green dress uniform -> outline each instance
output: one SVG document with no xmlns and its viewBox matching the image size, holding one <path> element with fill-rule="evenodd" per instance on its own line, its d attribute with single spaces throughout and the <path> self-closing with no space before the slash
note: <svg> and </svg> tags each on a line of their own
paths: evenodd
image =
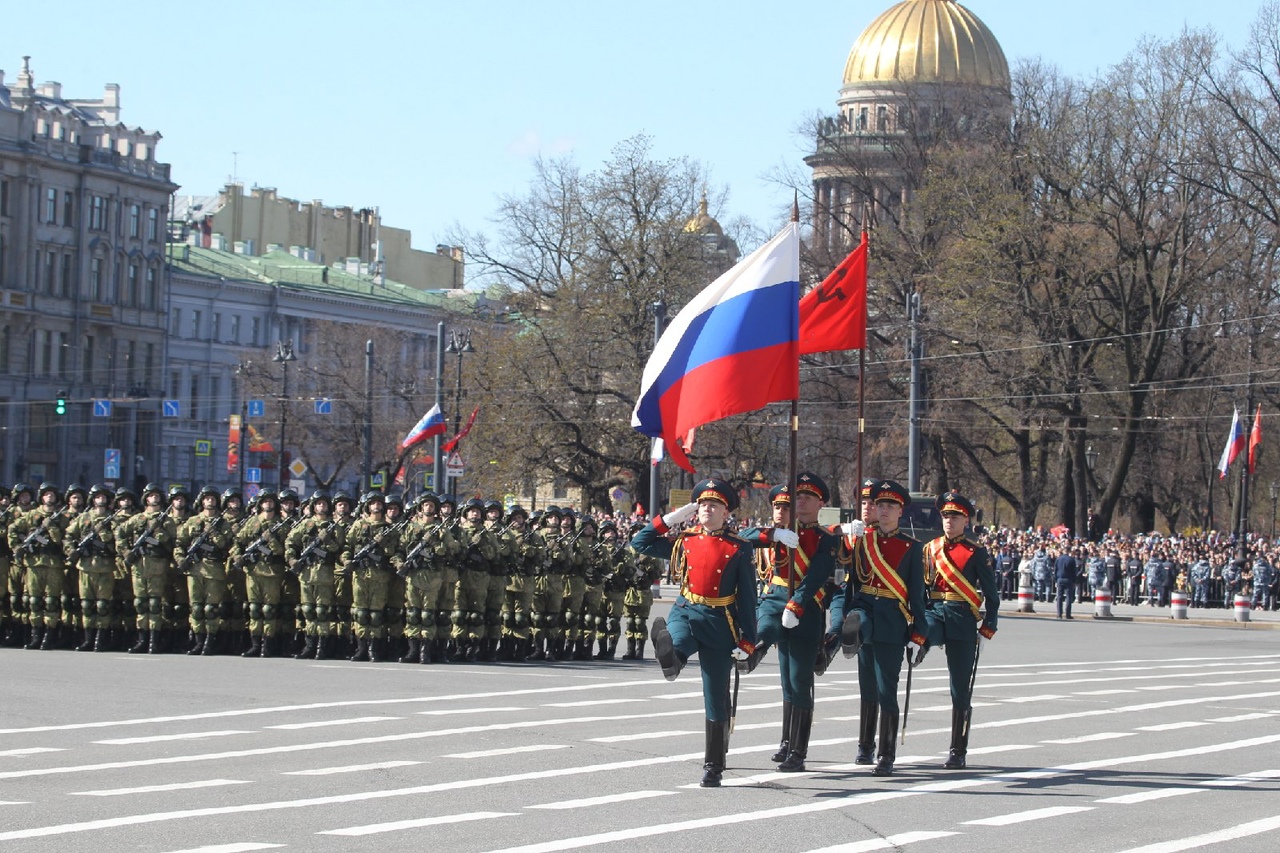
<svg viewBox="0 0 1280 853">
<path fill-rule="evenodd" d="M 154 654 L 161 650 L 161 632 L 164 626 L 166 582 L 176 538 L 176 527 L 173 519 L 162 508 L 152 507 L 123 521 L 117 535 L 117 552 L 122 555 L 131 577 L 138 638 L 130 652 L 137 653 L 147 651 Z"/>
<path fill-rule="evenodd" d="M 895 530 L 887 535 L 872 527 L 854 542 L 851 571 L 842 596 L 837 596 L 832 607 L 832 625 L 844 627 L 844 621 L 855 614 L 859 617 L 861 644 L 857 652 L 861 708 L 859 744 L 855 762 L 869 764 L 875 748 L 876 722 L 879 717 L 879 744 L 875 772 L 878 776 L 892 774 L 900 716 L 897 691 L 907 641 L 925 646 L 925 591 L 921 543 Z M 875 501 L 893 500 L 905 506 L 910 494 L 898 483 L 886 480 L 877 485 L 872 495 Z"/>
<path fill-rule="evenodd" d="M 224 616 L 224 606 L 228 598 L 226 566 L 234 540 L 233 526 L 216 507 L 193 516 L 177 528 L 175 555 L 179 570 L 186 576 L 190 628 L 195 636 L 195 643 L 187 652 L 191 655 L 213 655 L 221 644 L 219 640 L 227 626 Z"/>
<path fill-rule="evenodd" d="M 653 629 L 654 648 L 666 679 L 674 680 L 692 655 L 699 655 L 706 720 L 703 787 L 718 787 L 724 769 L 730 717 L 729 680 L 735 647 L 751 654 L 756 648 L 756 578 L 751 544 L 723 529 L 709 531 L 698 525 L 679 532 L 673 540 L 665 537 L 671 530 L 659 515 L 631 539 L 636 551 L 671 561 L 682 586 L 667 620 L 656 620 Z M 722 502 L 731 511 L 737 507 L 737 494 L 727 482 L 713 478 L 701 482 L 693 491 L 693 501 L 712 500 Z"/>
<path fill-rule="evenodd" d="M 80 514 L 68 527 L 64 542 L 69 562 L 77 567 L 82 625 L 85 635 L 80 650 L 108 651 L 111 623 L 113 591 L 115 580 L 115 541 L 113 521 L 109 507 L 103 506 Z"/>
<path fill-rule="evenodd" d="M 998 622 L 999 593 L 989 551 L 963 536 L 951 541 L 944 536 L 931 541 L 924 547 L 924 568 L 926 588 L 930 591 L 926 615 L 928 646 L 945 646 L 952 704 L 952 729 L 947 768 L 960 769 L 965 766 L 971 713 L 971 685 L 977 658 L 979 634 L 988 639 L 994 636 Z M 969 519 L 975 509 L 969 500 L 955 492 L 946 492 L 937 501 L 939 512 L 961 512 Z"/>
</svg>

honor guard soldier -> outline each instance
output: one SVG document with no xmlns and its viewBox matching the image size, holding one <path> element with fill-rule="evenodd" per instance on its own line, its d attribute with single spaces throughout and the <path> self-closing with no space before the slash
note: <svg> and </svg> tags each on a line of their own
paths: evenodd
<svg viewBox="0 0 1280 853">
<path fill-rule="evenodd" d="M 161 635 L 164 623 L 166 583 L 176 536 L 176 526 L 173 518 L 166 513 L 165 496 L 159 485 L 151 483 L 142 492 L 143 511 L 127 519 L 117 531 L 117 550 L 131 574 L 134 605 L 139 636 L 129 653 L 160 653 L 162 644 Z"/>
<path fill-rule="evenodd" d="M 64 540 L 69 562 L 77 568 L 84 638 L 77 651 L 109 651 L 109 636 L 115 566 L 115 541 L 111 514 L 112 492 L 100 485 L 95 485 L 89 491 L 90 507 L 70 523 Z"/>
<path fill-rule="evenodd" d="M 66 527 L 65 508 L 60 508 L 61 498 L 57 487 L 51 483 L 42 483 L 38 490 L 36 508 L 23 514 L 11 525 L 8 533 L 9 543 L 16 559 L 25 571 L 25 604 L 30 617 L 31 637 L 25 648 L 49 650 L 56 647 L 59 628 L 62 623 L 62 602 L 65 580 L 65 562 L 62 544 Z"/>
<path fill-rule="evenodd" d="M 384 658 L 380 640 L 385 636 L 385 610 L 393 567 L 392 559 L 399 547 L 397 533 L 384 514 L 385 500 L 381 492 L 369 491 L 363 497 L 365 516 L 352 524 L 348 532 L 342 561 L 343 571 L 351 576 L 353 617 L 357 648 L 349 660 L 377 662 Z"/>
<path fill-rule="evenodd" d="M 682 587 L 667 620 L 656 619 L 652 631 L 655 654 L 667 680 L 674 680 L 694 653 L 700 656 L 706 717 L 703 787 L 719 787 L 724 770 L 730 719 L 729 677 L 735 657 L 745 660 L 756 648 L 756 578 L 751 544 L 727 531 L 725 525 L 739 501 L 730 483 L 713 478 L 701 481 L 692 492 L 693 502 L 663 516 L 657 516 L 631 540 L 638 552 L 670 560 Z M 665 537 L 674 527 L 696 516 L 697 525 L 676 534 L 673 540 Z"/>
<path fill-rule="evenodd" d="M 304 623 L 305 638 L 304 647 L 293 656 L 297 659 L 311 659 L 326 660 L 332 658 L 335 629 L 335 567 L 345 545 L 345 531 L 340 529 L 341 522 L 333 517 L 331 510 L 333 501 L 327 491 L 317 490 L 310 497 L 311 515 L 296 524 L 286 537 L 285 560 L 288 571 L 298 578 L 300 599 L 299 610 Z"/>
<path fill-rule="evenodd" d="M 276 654 L 275 641 L 281 596 L 281 586 L 284 573 L 285 530 L 291 521 L 279 515 L 277 495 L 271 491 L 262 491 L 257 497 L 257 514 L 246 520 L 236 533 L 231 554 L 232 568 L 244 573 L 250 640 L 250 647 L 242 653 L 243 657 L 270 657 Z"/>
<path fill-rule="evenodd" d="M 222 513 L 221 500 L 217 490 L 211 486 L 204 486 L 197 495 L 198 513 L 179 525 L 176 535 L 175 557 L 180 571 L 186 577 L 190 607 L 190 625 L 196 641 L 187 651 L 187 655 L 213 655 L 220 646 L 224 627 L 224 606 L 228 599 L 226 564 L 234 539 L 234 527 Z"/>
<path fill-rule="evenodd" d="M 782 772 L 804 772 L 813 716 L 815 663 L 826 631 L 827 583 L 833 574 L 838 538 L 818 525 L 818 511 L 830 500 L 826 482 L 812 473 L 798 475 L 794 506 L 787 486 L 775 486 L 770 493 L 774 527 L 743 530 L 742 536 L 755 546 L 768 549 L 769 576 L 766 590 L 757 607 L 757 649 L 749 666 L 753 667 L 768 645 L 777 645 L 783 698 L 783 732 L 779 751 L 773 757 Z M 793 510 L 798 524 L 798 532 L 790 529 Z"/>
<path fill-rule="evenodd" d="M 974 515 L 974 504 L 956 491 L 947 491 L 934 503 L 941 515 L 944 535 L 927 543 L 924 550 L 924 570 L 929 599 L 926 615 L 928 647 L 945 646 L 952 703 L 951 739 L 946 769 L 961 769 L 965 767 L 971 715 L 971 695 L 980 643 L 994 636 L 998 619 L 999 593 L 989 552 L 964 536 L 966 526 Z"/>
<path fill-rule="evenodd" d="M 857 538 L 852 555 L 852 570 L 842 595 L 832 605 L 832 625 L 841 625 L 841 639 L 846 657 L 857 653 L 861 707 L 859 742 L 855 763 L 871 764 L 875 746 L 877 716 L 879 720 L 879 747 L 874 774 L 883 777 L 893 773 L 899 724 L 898 683 L 904 656 L 904 644 L 913 664 L 922 654 L 926 643 L 924 618 L 925 596 L 921 543 L 899 532 L 899 519 L 909 499 L 909 491 L 893 480 L 880 480 L 871 491 L 878 523 Z"/>
</svg>

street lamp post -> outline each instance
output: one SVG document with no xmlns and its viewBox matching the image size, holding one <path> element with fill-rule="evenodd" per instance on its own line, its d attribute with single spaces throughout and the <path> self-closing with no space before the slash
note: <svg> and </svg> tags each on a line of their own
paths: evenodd
<svg viewBox="0 0 1280 853">
<path fill-rule="evenodd" d="M 277 453 L 277 491 L 284 488 L 285 478 L 284 464 L 288 402 L 288 370 L 290 362 L 297 361 L 291 341 L 278 341 L 273 359 L 282 365 L 282 391 L 280 399 L 280 441 Z"/>
<path fill-rule="evenodd" d="M 450 331 L 449 340 L 444 352 L 456 355 L 457 359 L 455 394 L 455 401 L 454 436 L 456 437 L 461 430 L 462 365 L 463 358 L 465 354 L 477 352 L 472 344 L 472 334 L 470 330 Z M 457 478 L 449 478 L 447 493 L 457 495 Z"/>
<path fill-rule="evenodd" d="M 1273 543 L 1276 537 L 1277 527 L 1277 504 L 1280 497 L 1280 484 L 1273 480 L 1270 485 L 1269 490 L 1272 506 L 1271 532 L 1270 537 Z"/>
</svg>

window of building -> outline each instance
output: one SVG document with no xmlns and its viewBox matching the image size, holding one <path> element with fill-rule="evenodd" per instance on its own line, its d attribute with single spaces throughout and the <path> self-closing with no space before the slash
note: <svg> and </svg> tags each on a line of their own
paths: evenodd
<svg viewBox="0 0 1280 853">
<path fill-rule="evenodd" d="M 50 372 L 52 361 L 52 339 L 49 331 L 44 329 L 34 329 L 33 334 L 33 353 L 35 361 L 33 373 L 37 376 L 47 377 Z"/>
<path fill-rule="evenodd" d="M 126 359 L 126 383 L 132 387 L 136 387 L 137 383 L 137 341 L 130 340 L 127 344 Z"/>
<path fill-rule="evenodd" d="M 211 418 L 217 418 L 222 408 L 221 399 L 221 386 L 220 377 L 211 375 L 208 379 L 208 393 L 207 400 L 209 409 L 207 416 Z"/>
<path fill-rule="evenodd" d="M 144 161 L 149 159 L 149 148 L 147 145 L 139 143 L 135 148 L 135 155 L 136 159 Z"/>
<path fill-rule="evenodd" d="M 252 319 L 251 336 L 250 344 L 253 346 L 260 346 L 261 330 L 261 317 L 255 317 Z"/>
<path fill-rule="evenodd" d="M 75 293 L 74 286 L 74 256 L 69 253 L 65 253 L 62 257 L 61 285 L 59 295 L 65 298 L 69 297 Z"/>
<path fill-rule="evenodd" d="M 179 371 L 172 371 L 170 377 L 168 398 L 173 399 L 179 399 L 180 395 L 181 375 Z"/>
<path fill-rule="evenodd" d="M 139 268 L 137 262 L 129 262 L 127 270 L 127 280 L 125 300 L 125 304 L 129 306 L 136 306 L 140 304 L 139 281 Z"/>
<path fill-rule="evenodd" d="M 190 337 L 193 339 L 200 339 L 202 311 L 193 309 L 192 314 L 190 330 Z"/>
<path fill-rule="evenodd" d="M 85 335 L 83 339 L 81 356 L 82 358 L 81 381 L 92 385 L 95 381 L 95 337 L 91 335 Z"/>
<path fill-rule="evenodd" d="M 141 207 L 136 204 L 131 204 L 129 210 L 129 237 L 134 238 L 140 237 L 141 231 Z"/>
<path fill-rule="evenodd" d="M 860 107 L 855 124 L 855 130 L 860 131 L 864 131 L 867 129 L 868 121 L 868 107 Z"/>
<path fill-rule="evenodd" d="M 58 379 L 69 380 L 68 368 L 70 351 L 67 332 L 55 332 L 53 336 L 53 345 L 54 371 Z"/>
<path fill-rule="evenodd" d="M 228 342 L 235 344 L 240 343 L 240 316 L 236 314 L 231 315 L 229 325 L 230 325 Z"/>
<path fill-rule="evenodd" d="M 222 316 L 220 313 L 214 312 L 211 318 L 211 323 L 210 340 L 216 342 L 220 341 Z"/>
<path fill-rule="evenodd" d="M 155 241 L 159 239 L 159 213 L 158 209 L 150 208 L 147 214 L 147 239 L 150 241 Z"/>
<path fill-rule="evenodd" d="M 94 301 L 102 303 L 107 301 L 103 259 L 99 257 L 92 257 L 90 261 L 90 267 L 89 286 L 90 290 L 89 297 Z"/>
<path fill-rule="evenodd" d="M 107 229 L 106 211 L 106 198 L 99 195 L 95 195 L 91 197 L 90 206 L 90 222 L 89 226 L 91 230 L 104 231 Z"/>
<path fill-rule="evenodd" d="M 156 267 L 152 264 L 148 264 L 146 268 L 144 294 L 144 306 L 150 310 L 155 310 L 158 305 L 158 279 Z"/>
<path fill-rule="evenodd" d="M 172 322 L 170 330 L 170 335 L 174 337 L 180 336 L 182 319 L 182 309 L 175 307 L 172 314 Z"/>
<path fill-rule="evenodd" d="M 191 421 L 198 421 L 201 401 L 199 382 L 199 376 L 192 375 L 190 382 L 189 416 Z"/>
<path fill-rule="evenodd" d="M 6 278 L 5 274 L 6 260 L 6 249 L 4 237 L 1 233 L 0 236 L 0 286 L 4 285 Z"/>
<path fill-rule="evenodd" d="M 0 373 L 8 373 L 10 368 L 10 362 L 9 355 L 11 334 L 9 325 L 0 327 Z"/>
<path fill-rule="evenodd" d="M 156 362 L 156 344 L 149 342 L 144 345 L 144 352 L 142 370 L 142 382 L 146 387 L 151 388 L 155 372 Z"/>
<path fill-rule="evenodd" d="M 0 216 L 8 217 L 10 215 L 9 210 L 9 183 L 7 179 L 0 179 Z"/>
<path fill-rule="evenodd" d="M 69 228 L 74 227 L 75 221 L 75 198 L 73 192 L 64 192 L 63 199 L 63 225 Z"/>
<path fill-rule="evenodd" d="M 50 224 L 57 224 L 57 216 L 58 190 L 49 187 L 46 191 L 44 222 Z"/>
<path fill-rule="evenodd" d="M 568 496 L 568 488 L 567 481 L 562 477 L 556 477 L 553 481 L 553 498 L 559 500 L 565 500 Z"/>
<path fill-rule="evenodd" d="M 44 286 L 45 292 L 54 296 L 56 287 L 57 255 L 55 251 L 50 250 L 45 252 Z"/>
<path fill-rule="evenodd" d="M 884 132 L 888 130 L 888 110 L 887 106 L 882 105 L 877 107 L 877 131 Z"/>
</svg>

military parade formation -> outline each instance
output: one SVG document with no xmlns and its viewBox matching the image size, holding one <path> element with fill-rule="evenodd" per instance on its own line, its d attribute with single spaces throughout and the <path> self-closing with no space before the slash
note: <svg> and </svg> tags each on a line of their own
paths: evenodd
<svg viewBox="0 0 1280 853">
<path fill-rule="evenodd" d="M 0 601 L 4 645 L 34 650 L 116 651 L 320 659 L 428 664 L 450 661 L 640 660 L 645 653 L 652 588 L 665 570 L 659 561 L 636 553 L 615 523 L 551 506 L 537 512 L 472 497 L 459 507 L 452 497 L 427 493 L 407 503 L 397 495 L 316 491 L 304 502 L 294 490 L 261 491 L 246 503 L 237 491 L 203 487 L 193 499 L 183 487 L 146 486 L 138 496 L 129 490 L 44 484 L 0 489 L 0 570 L 6 578 Z"/>
</svg>

